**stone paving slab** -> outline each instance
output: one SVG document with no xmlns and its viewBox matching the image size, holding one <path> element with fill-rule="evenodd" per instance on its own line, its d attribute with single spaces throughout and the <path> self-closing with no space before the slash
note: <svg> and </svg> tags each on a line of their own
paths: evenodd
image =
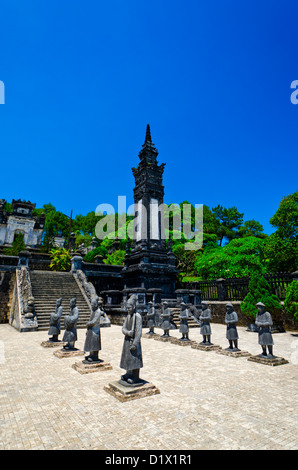
<svg viewBox="0 0 298 470">
<path fill-rule="evenodd" d="M 91 374 L 79 374 L 72 366 L 78 359 L 74 357 L 59 359 L 53 353 L 53 349 L 41 347 L 41 342 L 47 340 L 47 331 L 20 333 L 8 324 L 1 324 L 0 329 L 0 450 L 53 450 L 57 449 L 72 450 L 87 449 L 110 450 L 259 450 L 298 450 L 298 332 L 274 333 L 274 354 L 285 359 L 289 362 L 274 368 L 250 361 L 246 357 L 235 358 L 219 354 L 215 351 L 208 352 L 180 346 L 171 342 L 153 341 L 142 337 L 142 345 L 144 366 L 140 374 L 143 379 L 155 385 L 161 394 L 121 403 L 103 389 L 106 385 L 119 379 L 123 371 L 119 368 L 123 339 L 121 327 L 113 325 L 101 330 L 102 348 L 100 358 L 112 365 L 113 369 Z M 256 333 L 249 332 L 243 327 L 238 327 L 239 347 L 255 356 L 261 352 Z M 226 329 L 224 325 L 212 324 L 212 343 L 227 348 Z M 77 348 L 83 350 L 85 330 L 78 330 Z M 189 335 L 190 340 L 201 342 L 199 328 L 193 328 Z M 179 331 L 171 331 L 171 335 L 179 338 Z"/>
</svg>

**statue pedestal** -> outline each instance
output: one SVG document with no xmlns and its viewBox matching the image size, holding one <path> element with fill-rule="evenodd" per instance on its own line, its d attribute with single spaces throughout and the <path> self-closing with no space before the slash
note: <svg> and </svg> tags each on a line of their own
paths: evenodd
<svg viewBox="0 0 298 470">
<path fill-rule="evenodd" d="M 197 343 L 191 340 L 182 340 L 180 339 L 175 337 L 171 337 L 171 341 L 174 345 L 175 344 L 182 346 L 191 346 L 193 344 L 197 344 Z"/>
<path fill-rule="evenodd" d="M 153 384 L 145 381 L 142 385 L 138 386 L 128 386 L 122 385 L 119 381 L 115 381 L 108 384 L 104 389 L 106 391 L 119 400 L 119 401 L 124 402 L 141 398 L 146 397 L 160 393 L 159 389 Z"/>
<path fill-rule="evenodd" d="M 247 361 L 251 361 L 263 364 L 265 365 L 276 366 L 284 364 L 287 364 L 288 362 L 287 360 L 281 357 L 279 357 L 267 358 L 261 355 L 256 355 L 258 356 L 250 356 Z"/>
<path fill-rule="evenodd" d="M 217 351 L 222 349 L 219 345 L 211 344 L 207 344 L 193 343 L 191 346 L 192 348 L 204 351 Z"/>
<path fill-rule="evenodd" d="M 102 360 L 101 360 L 97 362 L 91 362 L 85 361 L 87 362 L 81 361 L 83 362 L 76 362 L 71 366 L 81 374 L 86 374 L 100 371 L 111 370 L 112 368 L 111 364 Z"/>
<path fill-rule="evenodd" d="M 216 352 L 219 354 L 226 355 L 232 357 L 238 358 L 239 357 L 245 357 L 252 356 L 250 355 L 252 354 L 247 351 L 241 351 L 243 350 L 236 351 L 224 349 L 221 349 Z"/>
<path fill-rule="evenodd" d="M 84 352 L 75 348 L 74 349 L 66 350 L 63 349 L 56 351 L 53 353 L 56 357 L 61 358 L 66 358 L 75 356 L 79 356 L 84 355 Z"/>
<path fill-rule="evenodd" d="M 47 340 L 49 341 L 43 341 L 41 344 L 42 347 L 47 348 L 51 348 L 62 346 L 64 345 L 62 344 L 66 344 L 61 341 L 60 340 L 56 342 L 52 341 Z"/>
</svg>

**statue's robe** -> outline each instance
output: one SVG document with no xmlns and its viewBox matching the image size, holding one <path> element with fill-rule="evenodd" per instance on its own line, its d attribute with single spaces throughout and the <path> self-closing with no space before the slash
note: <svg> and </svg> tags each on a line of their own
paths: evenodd
<svg viewBox="0 0 298 470">
<path fill-rule="evenodd" d="M 238 338 L 238 334 L 236 326 L 238 319 L 237 313 L 234 311 L 230 312 L 226 312 L 225 318 L 225 322 L 227 325 L 226 338 L 231 341 L 232 340 L 237 340 Z"/>
<path fill-rule="evenodd" d="M 136 312 L 132 313 L 133 314 L 128 314 L 124 322 L 122 329 L 123 334 L 125 335 L 123 345 L 121 360 L 120 364 L 120 368 L 127 370 L 125 371 L 131 370 L 138 369 L 143 367 L 142 354 L 141 344 L 142 328 L 142 318 L 140 314 Z M 132 345 L 136 345 L 136 350 L 133 351 L 130 349 Z M 132 336 L 128 336 L 130 331 L 132 331 Z"/>
<path fill-rule="evenodd" d="M 60 325 L 60 321 L 63 311 L 63 307 L 60 305 L 57 310 L 57 308 L 56 308 L 55 312 L 50 315 L 50 327 L 48 331 L 48 335 L 54 335 L 52 336 L 58 335 L 60 334 L 60 330 L 61 326 Z"/>
<path fill-rule="evenodd" d="M 86 339 L 85 337 L 84 351 L 101 351 L 100 323 L 102 313 L 101 311 L 98 307 L 96 310 L 91 312 L 90 318 L 87 324 Z"/>
<path fill-rule="evenodd" d="M 66 316 L 64 320 L 65 326 L 65 330 L 63 338 L 64 343 L 65 342 L 75 342 L 77 339 L 77 329 L 76 325 L 78 320 L 79 312 L 77 307 L 75 307 L 70 309 L 70 314 Z"/>
<path fill-rule="evenodd" d="M 258 313 L 256 317 L 255 323 L 258 328 L 258 344 L 262 345 L 273 345 L 274 343 L 270 328 L 273 324 L 271 314 L 267 311 L 262 313 Z"/>
<path fill-rule="evenodd" d="M 204 309 L 206 310 L 202 310 L 202 312 L 200 316 L 201 326 L 200 330 L 200 334 L 206 336 L 211 335 L 211 328 L 210 324 L 211 318 L 211 310 L 209 309 Z"/>
</svg>

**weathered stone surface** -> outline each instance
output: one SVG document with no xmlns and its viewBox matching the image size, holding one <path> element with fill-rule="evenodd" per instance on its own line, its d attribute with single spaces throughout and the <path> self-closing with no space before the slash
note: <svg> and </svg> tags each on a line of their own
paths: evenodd
<svg viewBox="0 0 298 470">
<path fill-rule="evenodd" d="M 261 356 L 263 355 L 258 355 L 254 356 L 250 356 L 247 361 L 251 361 L 259 363 L 266 365 L 272 366 L 276 366 L 286 364 L 288 364 L 288 361 L 285 359 L 281 357 L 267 358 Z"/>
<path fill-rule="evenodd" d="M 104 390 L 106 391 L 119 400 L 119 401 L 124 402 L 141 398 L 147 397 L 153 395 L 160 394 L 160 390 L 152 383 L 146 382 L 142 385 L 137 387 L 129 387 L 122 385 L 117 381 L 109 383 L 107 386 L 104 386 Z"/>
<path fill-rule="evenodd" d="M 48 341 L 43 341 L 41 344 L 42 347 L 46 348 L 50 348 L 59 347 L 63 346 L 64 343 L 61 341 L 57 341 L 57 342 L 46 340 Z"/>
<path fill-rule="evenodd" d="M 63 349 L 56 351 L 53 353 L 56 357 L 61 358 L 66 358 L 71 357 L 84 355 L 84 352 L 81 350 L 74 348 L 76 349 L 70 350 L 65 350 Z"/>
<path fill-rule="evenodd" d="M 175 344 L 182 346 L 191 346 L 193 344 L 197 344 L 197 343 L 191 340 L 183 340 L 179 338 L 173 337 L 171 337 L 171 341 L 174 345 Z"/>
<path fill-rule="evenodd" d="M 76 362 L 71 366 L 81 374 L 86 374 L 91 373 L 108 370 L 111 370 L 112 368 L 111 364 L 107 362 L 103 361 L 99 361 L 97 362 L 93 362 L 89 363 L 85 362 Z"/>
<path fill-rule="evenodd" d="M 204 351 L 212 351 L 221 349 L 221 346 L 214 344 L 205 344 L 195 343 L 195 342 L 190 346 L 194 349 L 196 349 Z"/>
<path fill-rule="evenodd" d="M 221 349 L 216 352 L 219 354 L 226 355 L 232 357 L 238 358 L 239 357 L 245 357 L 252 356 L 250 355 L 252 354 L 247 351 L 238 350 L 240 351 L 234 351 L 225 349 Z"/>
</svg>

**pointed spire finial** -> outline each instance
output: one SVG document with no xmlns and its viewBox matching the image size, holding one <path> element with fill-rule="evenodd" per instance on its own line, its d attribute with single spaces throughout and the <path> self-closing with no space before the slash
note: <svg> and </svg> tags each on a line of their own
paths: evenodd
<svg viewBox="0 0 298 470">
<path fill-rule="evenodd" d="M 152 142 L 151 137 L 150 126 L 148 123 L 147 126 L 146 131 L 145 142 Z"/>
</svg>

